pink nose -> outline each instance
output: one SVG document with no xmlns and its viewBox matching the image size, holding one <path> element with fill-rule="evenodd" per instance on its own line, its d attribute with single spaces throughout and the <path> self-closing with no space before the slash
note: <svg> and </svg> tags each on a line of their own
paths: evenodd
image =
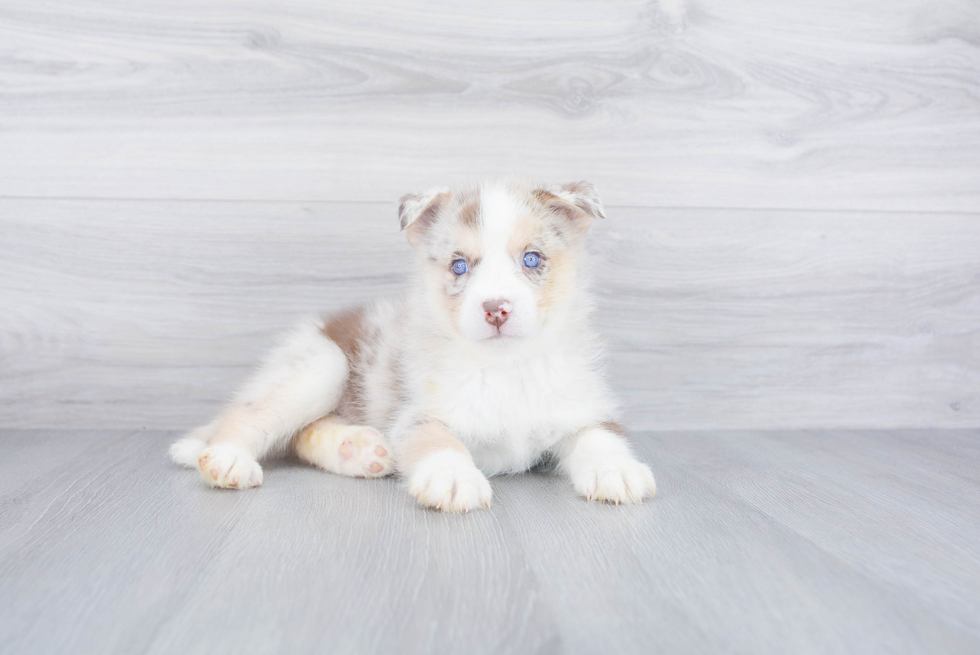
<svg viewBox="0 0 980 655">
<path fill-rule="evenodd" d="M 485 313 L 485 320 L 499 329 L 507 320 L 511 309 L 511 303 L 505 299 L 499 298 L 497 299 L 485 301 L 482 306 Z"/>
</svg>

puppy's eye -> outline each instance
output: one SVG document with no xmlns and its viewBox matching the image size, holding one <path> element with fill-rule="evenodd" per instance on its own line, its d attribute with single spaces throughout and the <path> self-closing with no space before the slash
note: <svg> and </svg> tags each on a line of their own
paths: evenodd
<svg viewBox="0 0 980 655">
<path fill-rule="evenodd" d="M 467 273 L 468 267 L 466 261 L 462 259 L 458 259 L 453 262 L 452 267 L 453 272 L 458 276 Z"/>
<path fill-rule="evenodd" d="M 540 261 L 540 257 L 538 253 L 533 252 L 529 252 L 525 254 L 523 261 L 524 266 L 530 268 L 535 268 L 539 265 Z"/>
</svg>

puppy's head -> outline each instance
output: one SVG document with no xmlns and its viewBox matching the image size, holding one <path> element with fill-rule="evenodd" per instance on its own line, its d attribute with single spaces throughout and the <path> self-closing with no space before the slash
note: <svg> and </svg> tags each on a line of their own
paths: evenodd
<svg viewBox="0 0 980 655">
<path fill-rule="evenodd" d="M 425 193 L 404 195 L 399 208 L 400 222 L 417 254 L 425 293 L 425 311 L 439 323 L 475 342 L 504 343 L 536 334 L 553 321 L 563 320 L 581 298 L 576 289 L 582 240 L 593 218 L 603 218 L 603 207 L 594 187 L 585 182 L 546 187 L 517 182 L 493 181 L 468 190 L 433 189 Z"/>
</svg>

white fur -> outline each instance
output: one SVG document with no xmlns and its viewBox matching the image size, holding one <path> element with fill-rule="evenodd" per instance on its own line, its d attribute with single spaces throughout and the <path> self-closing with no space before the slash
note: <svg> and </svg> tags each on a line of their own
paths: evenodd
<svg viewBox="0 0 980 655">
<path fill-rule="evenodd" d="M 391 473 L 394 468 L 390 446 L 378 431 L 368 426 L 348 425 L 333 417 L 328 417 L 305 427 L 296 439 L 296 453 L 304 460 L 327 471 L 353 477 L 383 477 Z"/>
<path fill-rule="evenodd" d="M 198 463 L 202 475 L 209 484 L 216 487 L 245 489 L 261 485 L 263 478 L 263 471 L 248 449 L 235 443 L 218 443 L 208 447 L 200 454 Z"/>
<path fill-rule="evenodd" d="M 469 340 L 477 341 L 493 338 L 498 334 L 497 330 L 484 319 L 483 303 L 488 300 L 505 299 L 511 304 L 510 317 L 500 329 L 499 334 L 505 337 L 516 338 L 531 336 L 537 324 L 537 309 L 530 285 L 524 278 L 519 267 L 507 253 L 507 242 L 520 209 L 520 201 L 503 186 L 486 183 L 481 190 L 483 225 L 481 233 L 484 256 L 478 269 L 471 272 L 472 279 L 464 293 L 461 320 L 461 331 Z"/>
<path fill-rule="evenodd" d="M 299 325 L 264 360 L 259 370 L 236 395 L 233 405 L 256 408 L 249 418 L 257 440 L 257 454 L 261 456 L 270 449 L 280 444 L 283 437 L 293 434 L 297 429 L 321 417 L 333 409 L 341 395 L 348 375 L 348 362 L 342 350 L 322 335 L 323 320 L 308 320 Z"/>
<path fill-rule="evenodd" d="M 533 206 L 525 186 L 491 182 L 480 187 L 482 258 L 466 280 L 455 316 L 447 312 L 445 284 L 454 280 L 439 262 L 443 252 L 420 252 L 418 268 L 400 302 L 382 301 L 366 308 L 360 358 L 349 363 L 342 349 L 322 335 L 323 322 L 307 322 L 289 335 L 213 423 L 192 432 L 172 447 L 174 461 L 199 468 L 211 484 L 241 488 L 262 482 L 258 458 L 285 445 L 301 428 L 337 410 L 351 371 L 356 371 L 363 394 L 358 406 L 366 423 L 387 433 L 396 452 L 411 443 L 420 425 L 431 421 L 447 430 L 467 451 L 441 450 L 421 458 L 407 471 L 409 488 L 422 505 L 461 512 L 489 504 L 492 492 L 485 476 L 525 471 L 550 452 L 577 492 L 587 498 L 612 502 L 638 502 L 656 492 L 651 470 L 634 459 L 624 438 L 602 426 L 616 417 L 616 407 L 602 370 L 602 342 L 589 326 L 588 315 L 594 305 L 584 249 L 572 242 L 568 261 L 575 261 L 574 278 L 549 305 L 546 318 L 539 313 L 535 287 L 507 245 L 519 216 L 526 216 Z M 403 227 L 415 223 L 413 212 L 429 211 L 424 229 L 439 229 L 441 218 L 431 216 L 448 191 L 406 197 L 401 206 Z M 557 195 L 601 218 L 602 206 L 590 184 L 556 189 Z M 500 297 L 511 302 L 511 313 L 499 332 L 485 320 L 482 302 Z M 333 451 L 305 456 L 300 456 L 329 470 L 347 474 Z M 412 237 L 415 248 L 425 251 L 427 233 L 417 225 Z"/>
<path fill-rule="evenodd" d="M 207 446 L 208 442 L 217 430 L 218 420 L 216 419 L 210 423 L 193 430 L 172 445 L 170 451 L 172 459 L 177 463 L 190 468 L 198 467 L 198 459 L 201 453 Z"/>
<path fill-rule="evenodd" d="M 409 481 L 409 492 L 424 506 L 442 510 L 448 512 L 464 512 L 481 507 L 490 507 L 492 492 L 489 483 L 484 475 L 474 464 L 472 458 L 464 454 L 450 451 L 441 451 L 422 460 L 413 473 Z"/>
<path fill-rule="evenodd" d="M 570 478 L 576 491 L 589 500 L 596 500 L 616 503 L 631 502 L 641 502 L 644 497 L 656 495 L 656 484 L 652 473 L 647 466 L 635 460 L 625 442 L 616 435 L 602 428 L 592 428 L 582 432 L 574 439 L 563 444 L 560 460 L 560 467 Z"/>
<path fill-rule="evenodd" d="M 193 431 L 170 448 L 175 462 L 188 466 L 198 466 L 205 477 L 214 486 L 233 487 L 228 471 L 220 470 L 216 473 L 200 461 L 211 449 L 199 451 L 199 458 L 193 458 L 193 452 L 201 446 L 202 436 L 209 435 L 207 441 L 215 451 L 210 453 L 218 464 L 218 470 L 239 457 L 239 467 L 248 465 L 251 474 L 238 482 L 243 485 L 255 479 L 250 470 L 258 469 L 258 481 L 249 487 L 261 483 L 262 475 L 257 460 L 271 451 L 282 447 L 299 429 L 332 411 L 341 397 L 348 375 L 347 358 L 338 346 L 324 337 L 321 331 L 323 322 L 310 320 L 298 325 L 264 360 L 256 372 L 213 423 Z"/>
</svg>

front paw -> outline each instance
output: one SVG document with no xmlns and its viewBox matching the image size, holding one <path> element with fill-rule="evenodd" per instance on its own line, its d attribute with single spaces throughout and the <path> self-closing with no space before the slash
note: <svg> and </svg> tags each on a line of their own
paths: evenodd
<svg viewBox="0 0 980 655">
<path fill-rule="evenodd" d="M 572 481 L 576 492 L 590 501 L 595 500 L 618 504 L 623 503 L 639 503 L 646 497 L 653 497 L 657 491 L 654 477 L 649 467 L 637 461 L 630 456 L 621 454 L 608 454 L 594 459 L 575 473 Z"/>
<path fill-rule="evenodd" d="M 445 450 L 430 455 L 417 464 L 409 479 L 409 490 L 421 505 L 434 508 L 446 512 L 464 512 L 481 507 L 490 507 L 492 494 L 488 480 L 476 467 L 469 456 L 455 451 Z"/>
</svg>

